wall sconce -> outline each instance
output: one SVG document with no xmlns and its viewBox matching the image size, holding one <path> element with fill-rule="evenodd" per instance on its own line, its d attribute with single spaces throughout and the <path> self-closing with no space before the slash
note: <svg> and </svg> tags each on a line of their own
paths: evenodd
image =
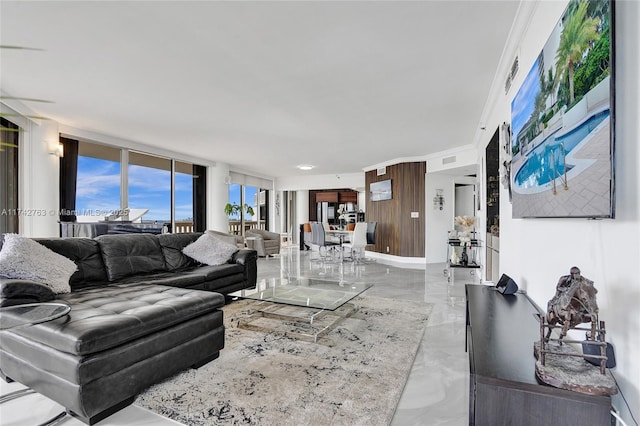
<svg viewBox="0 0 640 426">
<path fill-rule="evenodd" d="M 436 195 L 433 199 L 433 209 L 442 211 L 444 208 L 444 202 L 445 202 L 443 194 L 443 189 L 436 189 L 437 194 Z"/>
<path fill-rule="evenodd" d="M 60 157 L 58 158 L 62 158 L 64 155 L 64 148 L 62 144 L 58 144 L 53 150 L 49 152 L 50 155 L 54 155 Z"/>
</svg>

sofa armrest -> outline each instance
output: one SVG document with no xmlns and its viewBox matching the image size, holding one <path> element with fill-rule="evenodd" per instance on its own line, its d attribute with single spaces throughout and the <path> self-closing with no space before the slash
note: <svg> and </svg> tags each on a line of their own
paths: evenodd
<svg viewBox="0 0 640 426">
<path fill-rule="evenodd" d="M 250 249 L 241 249 L 234 253 L 231 259 L 231 263 L 237 263 L 242 265 L 246 265 L 251 262 L 252 258 L 254 261 L 257 257 L 257 251 Z"/>
<path fill-rule="evenodd" d="M 0 277 L 0 306 L 7 306 L 30 303 L 46 302 L 55 299 L 56 293 L 44 284 L 28 280 Z"/>
<path fill-rule="evenodd" d="M 240 264 L 244 266 L 244 278 L 247 284 L 247 288 L 250 287 L 255 287 L 257 280 L 257 260 L 258 256 L 256 250 L 248 249 L 241 249 L 234 254 L 231 261 Z"/>
</svg>

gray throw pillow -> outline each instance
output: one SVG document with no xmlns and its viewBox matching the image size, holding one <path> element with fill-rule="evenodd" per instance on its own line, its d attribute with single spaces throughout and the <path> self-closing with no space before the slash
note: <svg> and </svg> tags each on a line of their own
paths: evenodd
<svg viewBox="0 0 640 426">
<path fill-rule="evenodd" d="M 35 241 L 16 234 L 5 234 L 4 241 L 0 255 L 0 275 L 8 278 L 29 280 L 42 283 L 48 287 L 57 294 L 70 293 L 69 279 L 77 269 L 76 264 L 68 258 L 56 253 Z"/>
<path fill-rule="evenodd" d="M 221 240 L 206 233 L 205 233 L 195 241 L 187 246 L 182 250 L 184 254 L 192 258 L 201 263 L 209 265 L 220 265 L 228 262 L 234 253 L 238 251 L 237 246 L 229 244 Z"/>
</svg>

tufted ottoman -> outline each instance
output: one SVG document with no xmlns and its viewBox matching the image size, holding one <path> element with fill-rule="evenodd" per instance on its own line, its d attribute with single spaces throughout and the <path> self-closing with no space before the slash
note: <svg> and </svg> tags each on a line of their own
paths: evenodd
<svg viewBox="0 0 640 426">
<path fill-rule="evenodd" d="M 20 382 L 64 406 L 70 414 L 89 424 L 97 422 L 131 403 L 136 395 L 149 386 L 189 367 L 197 367 L 217 357 L 224 346 L 223 312 L 217 308 L 224 306 L 224 296 L 218 293 L 157 285 L 113 284 L 96 288 L 89 288 L 63 295 L 54 301 L 69 304 L 73 310 L 66 316 L 46 323 L 1 332 L 0 362 L 2 377 Z"/>
</svg>

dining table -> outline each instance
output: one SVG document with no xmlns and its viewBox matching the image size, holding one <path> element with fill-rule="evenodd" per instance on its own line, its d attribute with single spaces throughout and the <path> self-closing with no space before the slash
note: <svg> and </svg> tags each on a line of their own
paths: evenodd
<svg viewBox="0 0 640 426">
<path fill-rule="evenodd" d="M 345 241 L 345 237 L 353 235 L 353 231 L 338 229 L 331 229 L 329 230 L 325 230 L 325 234 L 330 235 L 334 235 L 332 236 L 338 237 L 339 241 L 340 259 L 341 264 L 344 260 L 343 252 L 343 248 L 342 246 Z"/>
</svg>

